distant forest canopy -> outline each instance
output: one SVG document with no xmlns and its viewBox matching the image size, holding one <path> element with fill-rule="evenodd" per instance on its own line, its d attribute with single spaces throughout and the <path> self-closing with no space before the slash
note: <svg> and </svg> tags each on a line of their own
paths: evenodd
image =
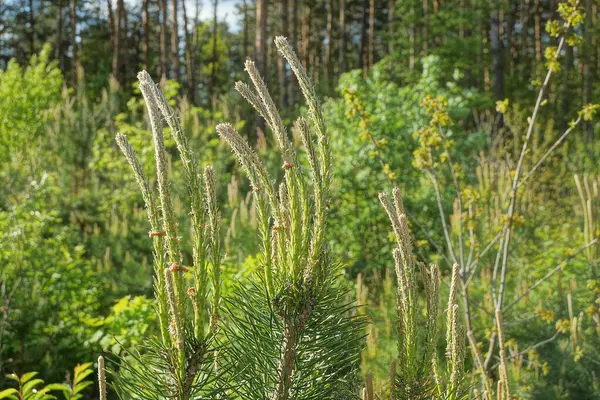
<svg viewBox="0 0 600 400">
<path fill-rule="evenodd" d="M 429 54 L 439 54 L 444 73 L 450 76 L 459 72 L 463 85 L 488 92 L 497 100 L 521 95 L 523 90 L 530 90 L 544 67 L 546 50 L 554 45 L 546 30 L 547 22 L 557 17 L 558 0 L 283 0 L 279 1 L 255 0 L 202 1 L 198 0 L 111 0 L 101 1 L 79 0 L 8 0 L 1 3 L 0 67 L 5 68 L 9 59 L 15 58 L 23 65 L 48 42 L 53 46 L 53 54 L 70 85 L 77 86 L 77 65 L 81 65 L 86 75 L 87 91 L 97 96 L 111 74 L 128 91 L 138 70 L 144 68 L 154 76 L 175 80 L 181 83 L 180 91 L 196 104 L 206 106 L 214 105 L 215 97 L 230 91 L 235 72 L 246 58 L 256 59 L 260 72 L 266 73 L 270 85 L 276 87 L 282 107 L 296 97 L 290 72 L 278 58 L 271 40 L 278 34 L 288 37 L 324 94 L 330 93 L 340 73 L 361 68 L 366 74 L 378 60 L 391 56 L 394 78 L 400 82 L 421 66 L 420 59 Z M 598 26 L 598 0 L 582 0 L 586 20 L 580 33 L 583 40 L 572 47 L 567 47 L 561 62 L 566 71 L 560 84 L 562 93 L 572 93 L 569 104 L 559 105 L 562 114 L 592 102 L 593 85 L 600 70 L 600 38 Z M 232 9 L 236 16 L 223 13 Z"/>
</svg>

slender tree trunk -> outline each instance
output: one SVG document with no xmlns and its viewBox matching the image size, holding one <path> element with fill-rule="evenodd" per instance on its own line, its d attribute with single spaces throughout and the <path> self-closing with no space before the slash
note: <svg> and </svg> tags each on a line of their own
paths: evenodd
<svg viewBox="0 0 600 400">
<path fill-rule="evenodd" d="M 285 68 L 284 58 L 278 56 L 277 61 L 279 81 L 279 95 L 280 108 L 284 109 L 288 103 L 287 76 L 287 72 Z M 287 18 L 288 12 L 288 0 L 281 0 L 280 5 L 280 15 L 282 27 L 281 34 L 286 37 L 288 36 L 288 22 Z"/>
<path fill-rule="evenodd" d="M 128 32 L 129 34 L 128 14 L 125 2 L 121 0 L 122 4 L 122 22 L 119 22 L 122 24 L 121 33 L 121 47 L 120 45 L 121 53 L 121 78 L 124 82 L 128 79 L 129 75 L 129 59 L 130 51 Z"/>
<path fill-rule="evenodd" d="M 395 29 L 394 23 L 395 21 L 395 0 L 388 0 L 388 36 L 389 34 L 388 41 L 388 54 L 392 54 L 394 49 Z"/>
<path fill-rule="evenodd" d="M 71 31 L 71 36 L 72 58 L 72 82 L 74 89 L 77 85 L 78 50 L 76 40 L 77 19 L 76 10 L 77 4 L 77 0 L 71 0 L 70 7 Z"/>
<path fill-rule="evenodd" d="M 497 0 L 491 12 L 490 25 L 490 41 L 492 57 L 492 62 L 494 74 L 494 82 L 493 86 L 494 100 L 504 100 L 504 91 L 503 50 L 502 41 L 500 35 L 500 9 L 499 11 L 500 4 L 498 0 Z"/>
<path fill-rule="evenodd" d="M 375 54 L 375 0 L 370 0 L 369 11 L 369 35 L 368 50 L 369 48 L 368 57 L 368 69 L 372 68 L 374 64 Z"/>
<path fill-rule="evenodd" d="M 466 35 L 466 30 L 465 23 L 467 8 L 466 0 L 460 0 L 460 12 L 461 20 L 459 26 L 459 35 L 460 39 L 465 39 Z"/>
<path fill-rule="evenodd" d="M 591 67 L 593 58 L 592 33 L 593 28 L 592 21 L 592 4 L 593 0 L 585 0 L 584 7 L 585 5 L 585 20 L 583 25 L 584 33 L 583 51 L 582 60 L 582 75 L 583 97 L 583 104 L 586 105 L 591 103 Z M 589 143 L 593 140 L 593 130 L 590 121 L 584 121 L 583 127 L 585 140 Z"/>
<path fill-rule="evenodd" d="M 192 45 L 192 38 L 188 26 L 188 19 L 186 7 L 186 2 L 182 0 L 183 21 L 184 25 L 185 43 L 185 59 L 186 81 L 186 95 L 189 101 L 193 102 L 195 95 L 195 80 L 193 70 Z"/>
<path fill-rule="evenodd" d="M 161 13 L 160 34 L 160 44 L 159 61 L 160 63 L 159 74 L 162 79 L 167 77 L 168 69 L 168 60 L 167 39 L 168 31 L 167 33 L 168 15 L 167 0 L 158 0 L 160 15 Z"/>
<path fill-rule="evenodd" d="M 416 31 L 414 19 L 416 18 L 416 10 L 413 2 L 411 2 L 411 14 L 412 18 L 408 28 L 409 46 L 409 71 L 413 71 L 415 66 L 416 46 L 416 34 L 415 29 Z"/>
<path fill-rule="evenodd" d="M 30 34 L 30 54 L 33 55 L 35 54 L 35 22 L 34 7 L 33 0 L 29 0 L 29 12 Z"/>
<path fill-rule="evenodd" d="M 327 80 L 327 84 L 329 85 L 331 76 L 332 68 L 333 41 L 333 0 L 328 0 L 327 5 L 327 18 L 326 39 L 327 45 L 325 59 L 325 72 L 325 76 Z"/>
<path fill-rule="evenodd" d="M 559 118 L 559 127 L 561 132 L 564 132 L 568 127 L 570 108 L 572 101 L 571 94 L 571 83 L 573 80 L 574 55 L 572 46 L 566 46 L 565 51 L 564 63 L 562 77 L 562 88 Z"/>
<path fill-rule="evenodd" d="M 218 0 L 213 0 L 213 17 L 212 40 L 212 44 L 211 69 L 210 92 L 211 104 L 214 109 L 216 102 L 216 92 L 217 80 L 216 75 L 218 58 L 217 49 L 218 22 L 217 18 Z"/>
<path fill-rule="evenodd" d="M 114 78 L 120 83 L 120 66 L 121 44 L 121 23 L 123 8 L 122 0 L 117 0 L 117 12 L 116 19 L 113 20 L 113 48 L 112 69 L 112 73 Z"/>
<path fill-rule="evenodd" d="M 56 56 L 59 61 L 59 66 L 60 70 L 64 73 L 65 69 L 64 60 L 63 37 L 64 23 L 63 4 L 63 0 L 58 0 L 57 9 L 58 7 L 58 22 L 57 31 L 56 52 Z M 109 25 L 110 28 L 110 22 Z"/>
<path fill-rule="evenodd" d="M 255 56 L 257 69 L 262 76 L 266 79 L 267 36 L 268 6 L 268 0 L 256 0 L 256 24 L 255 47 Z M 261 117 L 257 115 L 256 119 L 257 135 L 263 135 L 265 127 L 265 122 Z"/>
<path fill-rule="evenodd" d="M 508 72 L 510 77 L 514 77 L 514 53 L 515 49 L 514 42 L 514 34 L 513 30 L 514 24 L 514 16 L 512 6 L 512 2 L 509 0 L 505 2 L 506 8 L 506 13 L 505 11 L 506 19 L 506 42 L 508 46 L 508 53 L 507 51 L 508 59 Z"/>
<path fill-rule="evenodd" d="M 541 6 L 539 0 L 534 0 L 534 14 L 535 46 L 535 58 L 538 64 L 542 61 L 543 57 L 542 50 L 542 44 L 541 13 Z"/>
<path fill-rule="evenodd" d="M 423 25 L 422 29 L 423 51 L 424 55 L 427 55 L 429 50 L 428 47 L 428 42 L 429 26 L 428 28 L 429 20 L 428 22 L 429 16 L 428 14 L 429 10 L 429 0 L 423 0 Z"/>
<path fill-rule="evenodd" d="M 345 0 L 340 0 L 339 21 L 339 37 L 338 68 L 337 72 L 341 73 L 345 71 L 344 62 L 345 58 L 346 42 L 346 32 L 345 11 L 346 13 L 345 6 Z"/>
<path fill-rule="evenodd" d="M 171 12 L 171 49 L 172 67 L 174 72 L 173 77 L 180 83 L 180 69 L 179 48 L 178 25 L 178 0 L 171 0 L 172 9 Z"/>
<path fill-rule="evenodd" d="M 367 44 L 367 28 L 368 18 L 367 14 L 368 6 L 368 0 L 362 0 L 362 10 L 360 38 L 359 51 L 357 63 L 357 68 L 362 69 L 365 76 L 367 72 L 368 64 L 365 59 L 366 58 Z"/>
<path fill-rule="evenodd" d="M 298 4 L 298 0 L 292 0 L 292 29 L 291 33 L 292 37 L 292 42 L 297 52 L 300 50 L 301 46 L 298 28 L 299 27 L 298 18 L 299 13 Z"/>
<path fill-rule="evenodd" d="M 149 46 L 150 36 L 149 13 L 149 0 L 143 0 L 142 9 L 142 21 L 144 34 L 143 51 L 143 58 L 144 68 L 146 71 L 149 70 Z"/>
<path fill-rule="evenodd" d="M 244 60 L 247 60 L 249 56 L 249 23 L 248 6 L 246 0 L 243 0 L 242 6 L 243 14 L 243 52 Z"/>
<path fill-rule="evenodd" d="M 302 45 L 301 58 L 304 65 L 308 73 L 310 74 L 310 47 L 312 15 L 312 0 L 305 0 L 305 4 L 304 15 L 302 26 Z"/>
</svg>

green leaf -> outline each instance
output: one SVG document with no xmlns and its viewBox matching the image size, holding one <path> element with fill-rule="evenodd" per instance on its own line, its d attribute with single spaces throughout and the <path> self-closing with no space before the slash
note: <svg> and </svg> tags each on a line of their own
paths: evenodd
<svg viewBox="0 0 600 400">
<path fill-rule="evenodd" d="M 25 373 L 20 379 L 19 381 L 21 385 L 23 385 L 34 377 L 39 373 L 34 371 L 33 371 L 31 372 Z"/>
<path fill-rule="evenodd" d="M 93 384 L 95 382 L 91 381 L 86 381 L 84 382 L 79 383 L 81 384 L 76 385 L 75 389 L 73 390 L 73 394 L 76 394 L 80 392 L 84 389 Z"/>
<path fill-rule="evenodd" d="M 29 381 L 22 386 L 22 393 L 26 395 L 30 393 L 35 387 L 36 386 L 40 384 L 42 384 L 45 382 L 41 379 L 34 379 Z"/>
<path fill-rule="evenodd" d="M 12 388 L 8 389 L 7 389 L 0 392 L 0 399 L 11 398 L 11 399 L 15 398 L 16 400 L 16 397 L 11 395 L 18 393 L 18 392 L 16 389 Z"/>
</svg>

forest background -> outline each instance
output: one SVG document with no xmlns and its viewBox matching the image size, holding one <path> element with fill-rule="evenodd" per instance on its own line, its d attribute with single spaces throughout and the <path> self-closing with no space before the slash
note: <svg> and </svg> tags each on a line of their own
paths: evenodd
<svg viewBox="0 0 600 400">
<path fill-rule="evenodd" d="M 376 194 L 398 184 L 402 191 L 418 258 L 439 264 L 445 282 L 451 273 L 451 243 L 459 240 L 458 219 L 465 223 L 465 247 L 474 262 L 471 278 L 472 332 L 485 345 L 494 341 L 492 293 L 497 262 L 496 232 L 506 223 L 510 184 L 533 107 L 548 67 L 555 72 L 540 108 L 527 155 L 527 167 L 536 171 L 516 212 L 509 280 L 511 313 L 504 317 L 511 372 L 522 398 L 600 399 L 600 284 L 598 280 L 597 219 L 600 206 L 599 123 L 591 117 L 600 98 L 600 2 L 583 0 L 579 4 L 584 19 L 557 59 L 552 20 L 557 20 L 560 0 L 255 0 L 231 1 L 169 0 L 0 0 L 0 370 L 0 390 L 12 384 L 5 374 L 35 371 L 47 382 L 63 382 L 76 364 L 93 361 L 103 351 L 115 353 L 140 344 L 157 330 L 153 302 L 151 246 L 142 198 L 114 139 L 116 133 L 126 134 L 149 171 L 154 159 L 136 73 L 145 68 L 161 85 L 202 163 L 214 165 L 222 211 L 224 296 L 256 271 L 259 243 L 254 232 L 257 223 L 249 183 L 214 126 L 230 120 L 276 171 L 278 167 L 264 123 L 233 89 L 234 82 L 241 78 L 245 59 L 254 59 L 288 125 L 304 108 L 299 87 L 272 43 L 276 35 L 287 36 L 316 86 L 331 135 L 333 182 L 327 239 L 335 258 L 343 263 L 343 280 L 370 317 L 360 371 L 384 379 L 395 345 L 394 296 L 391 285 L 393 238 Z M 447 112 L 443 138 L 449 143 L 436 162 L 421 159 L 427 131 L 432 122 L 431 105 Z M 456 190 L 453 174 L 441 173 L 433 181 L 428 174 L 447 160 L 450 153 L 463 189 Z M 470 215 L 457 217 L 456 194 L 460 192 Z M 180 163 L 173 140 L 167 139 L 170 166 Z M 545 150 L 559 139 L 561 144 L 545 159 Z M 174 184 L 174 193 L 185 193 L 185 187 Z M 175 209 L 184 209 L 176 195 Z"/>
</svg>

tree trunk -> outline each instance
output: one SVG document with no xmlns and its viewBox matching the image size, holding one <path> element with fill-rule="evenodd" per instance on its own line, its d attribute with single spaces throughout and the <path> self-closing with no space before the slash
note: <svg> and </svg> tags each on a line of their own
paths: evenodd
<svg viewBox="0 0 600 400">
<path fill-rule="evenodd" d="M 129 58 L 131 46 L 129 46 L 128 35 L 129 29 L 128 18 L 128 14 L 125 2 L 121 0 L 122 2 L 122 16 L 121 39 L 121 66 L 121 78 L 123 82 L 127 81 L 129 74 Z M 137 45 L 135 48 L 137 49 Z"/>
<path fill-rule="evenodd" d="M 388 41 L 388 53 L 392 55 L 394 48 L 394 37 L 395 29 L 394 25 L 395 13 L 395 0 L 388 0 L 388 36 L 389 34 Z"/>
<path fill-rule="evenodd" d="M 278 56 L 277 61 L 279 81 L 279 98 L 280 108 L 284 109 L 288 105 L 287 78 L 287 72 L 285 68 L 284 58 Z M 287 19 L 288 9 L 288 0 L 281 0 L 280 5 L 280 15 L 282 27 L 281 34 L 286 37 L 288 36 L 288 23 Z"/>
<path fill-rule="evenodd" d="M 185 59 L 186 81 L 186 95 L 189 101 L 193 102 L 195 95 L 195 79 L 193 71 L 192 46 L 192 38 L 188 26 L 188 20 L 186 6 L 186 2 L 182 1 L 183 18 L 184 22 L 185 46 Z"/>
<path fill-rule="evenodd" d="M 344 65 L 346 42 L 345 12 L 345 0 L 340 0 L 339 21 L 339 37 L 338 66 L 337 73 L 341 73 L 345 71 Z"/>
<path fill-rule="evenodd" d="M 64 73 L 65 69 L 64 60 L 63 37 L 64 23 L 63 4 L 63 0 L 58 0 L 57 9 L 58 7 L 58 20 L 57 33 L 56 52 L 56 56 L 59 61 L 59 66 L 60 70 Z M 110 22 L 109 24 L 109 30 L 110 28 Z"/>
<path fill-rule="evenodd" d="M 423 25 L 422 29 L 423 51 L 424 55 L 428 55 L 428 18 L 429 0 L 423 0 Z"/>
<path fill-rule="evenodd" d="M 375 10 L 375 0 L 370 0 L 369 13 L 369 40 L 368 47 L 369 51 L 368 62 L 368 69 L 372 68 L 374 64 L 375 52 Z"/>
<path fill-rule="evenodd" d="M 326 32 L 327 52 L 325 58 L 325 71 L 324 71 L 328 86 L 331 76 L 333 45 L 333 0 L 328 0 L 327 5 L 327 27 Z"/>
<path fill-rule="evenodd" d="M 174 72 L 173 77 L 180 83 L 180 69 L 179 48 L 178 25 L 178 0 L 171 0 L 172 9 L 171 14 L 171 49 L 172 67 Z"/>
<path fill-rule="evenodd" d="M 113 48 L 112 69 L 112 73 L 114 78 L 120 83 L 120 64 L 121 42 L 121 23 L 123 8 L 122 0 L 117 0 L 117 15 L 115 20 L 113 20 Z"/>
<path fill-rule="evenodd" d="M 259 72 L 266 80 L 266 62 L 267 50 L 266 52 L 267 41 L 266 37 L 267 33 L 268 9 L 268 0 L 256 0 L 256 23 L 255 46 L 255 53 L 256 65 Z M 257 115 L 256 120 L 257 134 L 259 138 L 264 132 L 265 126 L 265 122 L 261 117 Z"/>
<path fill-rule="evenodd" d="M 168 67 L 168 60 L 167 56 L 168 52 L 167 47 L 167 33 L 168 15 L 167 0 L 158 0 L 159 7 L 159 11 L 161 15 L 160 32 L 160 44 L 159 61 L 160 65 L 159 70 L 159 74 L 162 79 L 167 77 Z"/>
<path fill-rule="evenodd" d="M 71 31 L 71 36 L 72 58 L 72 84 L 74 88 L 77 86 L 77 78 L 78 56 L 78 52 L 76 40 L 77 19 L 76 10 L 77 4 L 77 0 L 71 0 L 70 7 Z"/>
<path fill-rule="evenodd" d="M 561 75 L 562 81 L 562 88 L 560 108 L 559 119 L 559 128 L 563 133 L 568 127 L 569 116 L 570 110 L 570 106 L 572 102 L 571 84 L 573 80 L 573 67 L 574 61 L 573 46 L 565 46 L 565 53 L 563 71 Z"/>
<path fill-rule="evenodd" d="M 503 49 L 502 41 L 500 35 L 500 11 L 499 9 L 500 5 L 499 0 L 497 0 L 494 7 L 491 12 L 490 17 L 490 41 L 492 60 L 492 65 L 494 73 L 493 94 L 496 101 L 504 99 L 504 92 Z"/>
<path fill-rule="evenodd" d="M 149 48 L 150 34 L 149 15 L 149 11 L 148 7 L 149 0 L 143 0 L 142 11 L 142 21 L 144 34 L 143 53 L 143 58 L 144 68 L 147 72 L 149 69 Z"/>
<path fill-rule="evenodd" d="M 302 44 L 301 59 L 307 72 L 310 75 L 310 48 L 310 42 L 312 15 L 312 0 L 305 0 L 305 5 L 304 16 L 302 26 Z"/>
<path fill-rule="evenodd" d="M 213 18 L 212 41 L 211 71 L 210 90 L 210 94 L 211 104 L 213 108 L 216 104 L 216 88 L 217 84 L 216 71 L 216 66 L 218 61 L 217 48 L 218 21 L 217 18 L 218 0 L 213 0 Z"/>
<path fill-rule="evenodd" d="M 35 24 L 34 7 L 33 0 L 29 0 L 29 12 L 30 34 L 30 54 L 33 55 L 35 54 Z"/>
<path fill-rule="evenodd" d="M 365 62 L 366 55 L 367 49 L 367 28 L 368 18 L 367 14 L 368 0 L 362 0 L 362 10 L 360 38 L 359 52 L 358 57 L 357 68 L 362 69 L 364 75 L 366 75 L 368 66 L 368 62 Z"/>
<path fill-rule="evenodd" d="M 242 6 L 243 12 L 243 25 L 244 23 L 243 32 L 243 52 L 244 60 L 247 60 L 249 56 L 249 23 L 248 6 L 246 0 L 243 0 Z"/>
<path fill-rule="evenodd" d="M 543 57 L 542 50 L 542 40 L 541 17 L 541 6 L 539 0 L 534 0 L 534 20 L 535 24 L 534 28 L 535 32 L 535 57 L 538 64 L 542 61 Z"/>
<path fill-rule="evenodd" d="M 585 20 L 583 25 L 584 35 L 582 61 L 582 75 L 583 97 L 583 105 L 591 104 L 591 71 L 593 47 L 592 44 L 592 32 L 593 28 L 592 23 L 592 4 L 593 0 L 585 0 Z M 593 140 L 593 129 L 590 121 L 584 121 L 583 128 L 585 141 L 589 143 Z"/>
</svg>

